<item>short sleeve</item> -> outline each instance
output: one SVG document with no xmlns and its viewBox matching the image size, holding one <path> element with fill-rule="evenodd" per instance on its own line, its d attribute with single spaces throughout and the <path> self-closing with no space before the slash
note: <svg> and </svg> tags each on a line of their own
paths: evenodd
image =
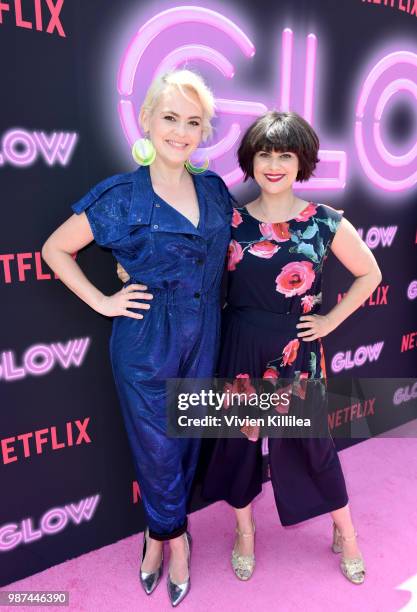
<svg viewBox="0 0 417 612">
<path fill-rule="evenodd" d="M 95 240 L 101 246 L 110 247 L 112 243 L 118 240 L 129 233 L 130 229 L 128 222 L 128 215 L 131 203 L 133 186 L 132 181 L 126 178 L 126 175 L 115 175 L 104 180 L 93 187 L 79 200 L 71 205 L 73 212 L 77 214 L 85 212 Z"/>
<path fill-rule="evenodd" d="M 237 203 L 237 201 L 233 195 L 232 195 L 222 177 L 216 173 L 211 172 L 206 174 L 209 176 L 207 177 L 215 180 L 217 187 L 219 191 L 219 195 L 222 202 L 224 212 L 229 220 L 231 221 L 233 214 L 234 208 Z"/>
<path fill-rule="evenodd" d="M 344 210 L 337 210 L 331 207 L 332 206 L 323 205 L 324 213 L 325 232 L 324 241 L 325 248 L 326 252 L 329 250 L 333 241 L 337 231 L 343 218 Z"/>
</svg>

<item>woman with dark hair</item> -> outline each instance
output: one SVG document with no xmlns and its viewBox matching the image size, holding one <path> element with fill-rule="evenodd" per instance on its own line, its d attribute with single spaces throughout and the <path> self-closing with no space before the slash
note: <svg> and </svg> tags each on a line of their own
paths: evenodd
<svg viewBox="0 0 417 612">
<path fill-rule="evenodd" d="M 221 350 L 218 371 L 219 378 L 279 379 L 325 379 L 326 373 L 321 339 L 332 331 L 364 302 L 380 282 L 381 273 L 373 256 L 352 225 L 334 207 L 301 200 L 293 191 L 294 181 L 308 181 L 318 162 L 319 139 L 311 126 L 301 116 L 291 112 L 269 112 L 251 125 L 243 137 L 238 152 L 239 163 L 247 179 L 253 178 L 260 188 L 259 196 L 245 206 L 235 209 L 232 222 L 232 238 L 229 249 L 227 305 L 224 309 Z M 283 525 L 291 525 L 330 511 L 333 519 L 333 552 L 342 552 L 341 570 L 352 583 L 359 584 L 364 580 L 365 566 L 356 542 L 356 534 L 351 520 L 344 478 L 334 442 L 330 436 L 319 438 L 269 438 L 269 463 L 271 480 L 278 512 Z M 237 536 L 232 555 L 232 566 L 237 577 L 243 581 L 251 577 L 255 565 L 254 546 L 254 526 L 251 503 L 262 488 L 262 448 L 256 427 L 243 429 L 248 437 L 219 439 L 215 442 L 204 484 L 203 495 L 210 500 L 225 500 L 236 510 Z M 329 249 L 356 278 L 343 299 L 326 314 L 320 314 L 322 271 Z"/>
</svg>

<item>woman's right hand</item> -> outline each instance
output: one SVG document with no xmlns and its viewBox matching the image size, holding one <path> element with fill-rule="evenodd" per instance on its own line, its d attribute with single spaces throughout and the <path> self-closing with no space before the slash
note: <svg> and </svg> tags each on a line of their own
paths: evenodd
<svg viewBox="0 0 417 612">
<path fill-rule="evenodd" d="M 123 288 L 111 296 L 103 296 L 95 309 L 99 313 L 109 317 L 120 316 L 126 316 L 131 318 L 142 319 L 143 315 L 139 313 L 129 311 L 127 308 L 136 308 L 146 310 L 150 310 L 150 304 L 140 302 L 134 300 L 149 300 L 153 299 L 153 295 L 149 293 L 144 293 L 147 289 L 146 285 L 132 284 Z"/>
</svg>

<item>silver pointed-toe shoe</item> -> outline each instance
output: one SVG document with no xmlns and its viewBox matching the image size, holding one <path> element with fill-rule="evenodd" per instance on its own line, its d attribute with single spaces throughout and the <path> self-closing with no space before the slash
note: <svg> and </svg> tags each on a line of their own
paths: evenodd
<svg viewBox="0 0 417 612">
<path fill-rule="evenodd" d="M 192 539 L 190 534 L 187 532 L 185 533 L 188 550 L 188 579 L 184 582 L 180 584 L 177 584 L 172 581 L 168 570 L 168 574 L 167 581 L 167 586 L 169 598 L 173 607 L 177 606 L 181 601 L 185 598 L 189 591 L 191 586 L 190 575 L 190 565 L 191 553 Z"/>
<path fill-rule="evenodd" d="M 139 575 L 141 584 L 143 588 L 147 595 L 149 595 L 154 591 L 160 580 L 162 576 L 163 572 L 163 551 L 162 553 L 161 564 L 155 572 L 145 572 L 140 569 Z M 142 560 L 141 562 L 142 564 L 146 554 L 147 542 L 147 537 L 149 537 L 149 532 L 147 527 L 144 533 L 143 545 Z"/>
</svg>

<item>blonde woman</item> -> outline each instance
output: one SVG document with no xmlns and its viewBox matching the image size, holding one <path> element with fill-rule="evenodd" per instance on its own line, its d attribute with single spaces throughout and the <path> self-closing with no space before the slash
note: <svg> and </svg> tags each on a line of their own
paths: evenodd
<svg viewBox="0 0 417 612">
<path fill-rule="evenodd" d="M 171 554 L 167 583 L 172 606 L 179 605 L 190 589 L 189 569 L 191 537 L 187 531 L 187 500 L 197 461 L 200 440 L 169 438 L 166 434 L 165 379 L 170 378 L 205 378 L 213 375 L 219 338 L 220 308 L 220 283 L 230 235 L 230 226 L 233 209 L 227 189 L 220 177 L 212 172 L 190 174 L 190 154 L 212 133 L 210 121 L 214 112 L 213 96 L 201 78 L 189 70 L 177 70 L 156 78 L 148 91 L 139 116 L 140 125 L 147 136 L 136 151 L 142 164 L 136 171 L 109 177 L 94 187 L 71 207 L 74 214 L 49 237 L 42 249 L 43 258 L 73 292 L 99 313 L 114 318 L 110 349 L 113 373 L 133 457 L 148 525 L 144 538 L 140 579 L 146 593 L 151 594 L 159 583 L 163 570 L 163 542 L 169 541 Z M 114 295 L 106 296 L 89 281 L 71 255 L 93 241 L 110 249 L 130 276 L 130 282 Z"/>
</svg>

